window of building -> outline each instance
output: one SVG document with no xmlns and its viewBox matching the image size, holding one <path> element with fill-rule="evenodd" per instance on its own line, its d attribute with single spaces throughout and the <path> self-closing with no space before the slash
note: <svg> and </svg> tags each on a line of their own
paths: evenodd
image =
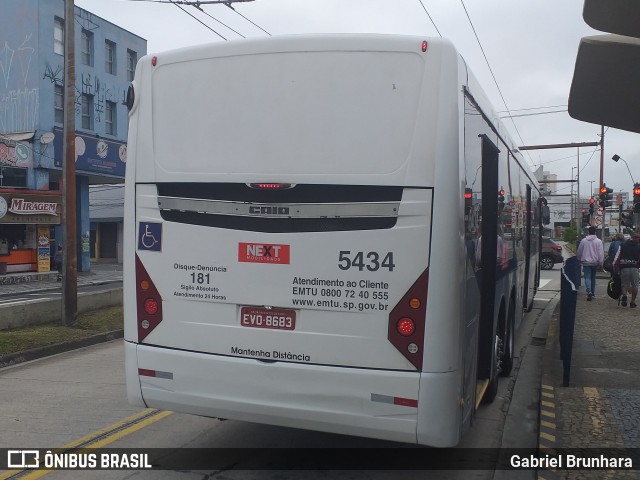
<svg viewBox="0 0 640 480">
<path fill-rule="evenodd" d="M 135 73 L 135 70 L 137 62 L 137 52 L 127 49 L 127 77 L 128 81 L 133 81 Z"/>
<path fill-rule="evenodd" d="M 81 57 L 82 63 L 89 66 L 93 66 L 93 33 L 87 30 L 82 29 L 81 38 Z"/>
<path fill-rule="evenodd" d="M 54 20 L 54 53 L 64 55 L 64 20 L 57 17 Z"/>
<path fill-rule="evenodd" d="M 55 107 L 54 119 L 55 123 L 62 124 L 64 120 L 64 86 L 55 84 L 54 89 L 54 109 Z"/>
<path fill-rule="evenodd" d="M 27 168 L 10 167 L 0 166 L 0 186 L 5 187 L 27 187 Z"/>
<path fill-rule="evenodd" d="M 116 44 L 106 39 L 105 44 L 105 72 L 116 75 Z"/>
<path fill-rule="evenodd" d="M 116 102 L 107 101 L 106 104 L 105 114 L 105 118 L 106 134 L 113 135 L 117 135 L 117 125 L 116 106 Z"/>
<path fill-rule="evenodd" d="M 93 108 L 93 95 L 83 94 L 81 97 L 81 124 L 83 129 L 92 130 L 93 128 L 93 114 L 92 116 Z"/>
</svg>

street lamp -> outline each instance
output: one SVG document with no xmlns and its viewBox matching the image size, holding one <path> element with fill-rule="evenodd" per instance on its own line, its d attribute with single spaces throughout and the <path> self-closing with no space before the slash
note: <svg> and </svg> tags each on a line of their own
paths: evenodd
<svg viewBox="0 0 640 480">
<path fill-rule="evenodd" d="M 622 160 L 625 164 L 628 170 L 633 183 L 635 184 L 635 180 L 634 180 L 628 165 L 626 161 L 623 158 L 616 154 L 614 154 L 612 158 L 615 162 L 618 162 L 618 160 Z"/>
</svg>

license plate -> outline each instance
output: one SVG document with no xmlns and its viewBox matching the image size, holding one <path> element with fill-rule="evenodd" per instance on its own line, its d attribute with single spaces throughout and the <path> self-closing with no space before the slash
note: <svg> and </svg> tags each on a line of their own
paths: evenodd
<svg viewBox="0 0 640 480">
<path fill-rule="evenodd" d="M 296 311 L 295 310 L 274 308 L 271 309 L 258 307 L 241 307 L 240 316 L 241 325 L 247 327 L 272 329 L 287 330 L 295 330 Z"/>
</svg>

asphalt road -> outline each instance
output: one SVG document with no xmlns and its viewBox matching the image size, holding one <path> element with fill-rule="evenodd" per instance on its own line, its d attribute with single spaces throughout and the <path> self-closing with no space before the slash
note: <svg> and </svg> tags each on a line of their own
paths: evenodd
<svg viewBox="0 0 640 480">
<path fill-rule="evenodd" d="M 174 453 L 183 448 L 199 448 L 214 452 L 224 448 L 282 448 L 296 456 L 295 448 L 354 448 L 371 449 L 412 446 L 361 438 L 264 425 L 140 409 L 127 404 L 124 377 L 123 341 L 119 340 L 7 368 L 0 370 L 0 448 L 22 448 L 67 449 L 80 445 L 109 448 L 165 448 Z M 536 441 L 540 356 L 544 349 L 533 341 L 544 327 L 542 319 L 558 293 L 560 265 L 542 273 L 542 281 L 532 312 L 528 313 L 516 341 L 517 360 L 512 376 L 501 380 L 497 398 L 491 405 L 479 407 L 473 428 L 465 436 L 458 449 L 470 447 L 535 447 Z M 455 479 L 534 478 L 534 471 L 409 471 L 235 470 L 229 465 L 224 468 L 196 471 L 183 468 L 163 471 L 79 471 L 27 472 L 18 478 L 39 478 L 43 472 L 50 479 L 100 478 L 117 479 L 278 479 L 397 479 Z M 418 448 L 415 455 L 440 456 L 440 449 Z M 261 450 L 249 450 L 251 454 L 260 455 Z M 0 473 L 0 479 L 13 477 Z M 376 450 L 365 450 L 374 457 Z"/>
</svg>

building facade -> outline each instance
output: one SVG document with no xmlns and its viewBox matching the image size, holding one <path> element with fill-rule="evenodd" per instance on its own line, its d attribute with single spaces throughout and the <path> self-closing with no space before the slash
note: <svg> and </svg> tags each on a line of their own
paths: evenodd
<svg viewBox="0 0 640 480">
<path fill-rule="evenodd" d="M 62 240 L 62 189 L 64 92 L 64 0 L 1 0 L 0 5 L 0 271 L 46 271 L 52 253 Z M 89 185 L 123 182 L 126 162 L 127 118 L 126 94 L 134 73 L 137 60 L 146 54 L 146 40 L 80 8 L 75 7 L 75 138 L 78 271 L 90 270 L 90 238 Z"/>
</svg>

